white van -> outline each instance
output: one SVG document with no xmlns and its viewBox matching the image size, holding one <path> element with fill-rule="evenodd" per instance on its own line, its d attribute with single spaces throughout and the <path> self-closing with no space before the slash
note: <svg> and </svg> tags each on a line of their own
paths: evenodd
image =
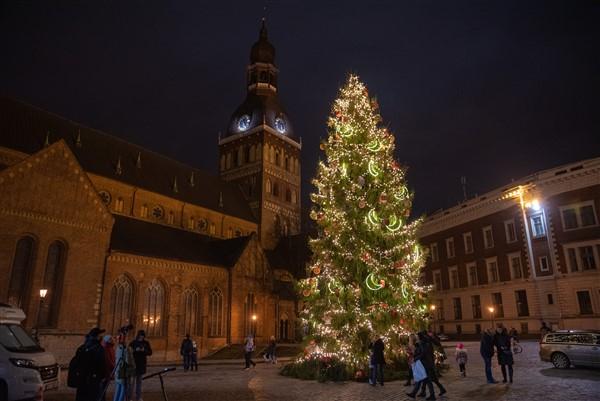
<svg viewBox="0 0 600 401">
<path fill-rule="evenodd" d="M 47 352 L 36 343 L 20 324 L 26 317 L 23 310 L 0 303 L 0 401 L 10 401 L 26 399 L 42 399 L 44 390 L 58 389 L 58 382 L 59 368 L 53 355 Z"/>
</svg>

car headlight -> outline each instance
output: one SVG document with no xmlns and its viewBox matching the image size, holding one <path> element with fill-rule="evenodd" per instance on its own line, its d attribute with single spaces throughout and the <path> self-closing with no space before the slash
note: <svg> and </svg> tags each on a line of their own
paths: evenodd
<svg viewBox="0 0 600 401">
<path fill-rule="evenodd" d="M 37 369 L 37 367 L 34 361 L 29 359 L 17 358 L 10 358 L 10 360 L 13 364 L 14 365 L 21 368 L 26 368 Z"/>
</svg>

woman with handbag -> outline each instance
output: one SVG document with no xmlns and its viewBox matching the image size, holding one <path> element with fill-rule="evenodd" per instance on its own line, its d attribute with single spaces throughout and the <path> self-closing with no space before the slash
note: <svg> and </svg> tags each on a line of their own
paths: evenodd
<svg viewBox="0 0 600 401">
<path fill-rule="evenodd" d="M 509 382 L 513 384 L 513 365 L 514 361 L 513 358 L 511 337 L 508 334 L 507 330 L 500 324 L 498 324 L 494 338 L 494 344 L 496 348 L 498 357 L 498 362 L 501 367 L 501 371 L 503 376 L 503 383 L 507 383 L 507 367 L 508 369 Z"/>
<path fill-rule="evenodd" d="M 430 396 L 425 399 L 428 401 L 436 400 L 433 385 L 430 377 L 435 374 L 435 368 L 433 354 L 433 348 L 431 343 L 428 338 L 427 334 L 423 331 L 418 333 L 418 341 L 415 347 L 414 358 L 415 362 L 412 366 L 415 385 L 411 393 L 406 393 L 409 397 L 414 398 L 421 387 L 427 386 L 429 388 Z"/>
</svg>

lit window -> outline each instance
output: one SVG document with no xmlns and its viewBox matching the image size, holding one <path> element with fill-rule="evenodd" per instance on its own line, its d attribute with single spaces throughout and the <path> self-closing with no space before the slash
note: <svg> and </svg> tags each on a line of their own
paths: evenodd
<svg viewBox="0 0 600 401">
<path fill-rule="evenodd" d="M 144 293 L 144 299 L 142 319 L 142 327 L 146 330 L 146 335 L 150 337 L 155 336 L 160 336 L 163 334 L 164 318 L 164 308 L 165 292 L 162 284 L 158 279 L 153 279 L 145 290 Z"/>
<path fill-rule="evenodd" d="M 509 221 L 505 221 L 505 224 L 506 242 L 509 243 L 515 242 L 517 240 L 516 231 L 514 220 L 507 220 Z"/>
<path fill-rule="evenodd" d="M 542 237 L 546 235 L 544 221 L 542 213 L 531 216 L 530 219 L 531 223 L 532 235 L 535 238 Z"/>
<path fill-rule="evenodd" d="M 473 245 L 472 236 L 471 232 L 467 232 L 469 233 L 464 233 L 463 236 L 465 252 L 467 254 L 473 253 Z"/>
<path fill-rule="evenodd" d="M 453 258 L 455 257 L 454 238 L 451 237 L 451 238 L 446 239 L 446 245 L 447 257 L 449 258 Z"/>
<path fill-rule="evenodd" d="M 483 228 L 483 233 L 484 245 L 485 249 L 494 247 L 494 240 L 493 236 L 492 227 L 488 226 Z"/>
<path fill-rule="evenodd" d="M 115 211 L 121 213 L 123 212 L 124 206 L 124 200 L 120 197 L 116 199 L 115 204 Z"/>
</svg>

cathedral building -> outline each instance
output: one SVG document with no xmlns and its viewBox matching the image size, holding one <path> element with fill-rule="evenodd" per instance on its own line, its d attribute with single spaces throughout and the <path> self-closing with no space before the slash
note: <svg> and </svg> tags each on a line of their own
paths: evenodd
<svg viewBox="0 0 600 401">
<path fill-rule="evenodd" d="M 300 142 L 278 98 L 278 70 L 275 64 L 275 49 L 268 40 L 264 21 L 257 42 L 252 46 L 247 72 L 247 97 L 233 114 L 226 133 L 219 138 L 219 177 L 11 98 L 0 98 L 0 290 L 0 302 L 24 308 L 27 327 L 38 332 L 41 343 L 65 363 L 91 327 L 100 326 L 112 334 L 128 323 L 145 330 L 154 348 L 153 361 L 178 360 L 180 340 L 188 333 L 197 341 L 200 355 L 207 355 L 227 345 L 241 343 L 248 333 L 254 333 L 261 344 L 272 335 L 283 341 L 294 339 L 297 331 L 294 277 L 304 269 L 305 242 L 300 234 Z M 42 299 L 40 290 L 48 290 Z"/>
</svg>

